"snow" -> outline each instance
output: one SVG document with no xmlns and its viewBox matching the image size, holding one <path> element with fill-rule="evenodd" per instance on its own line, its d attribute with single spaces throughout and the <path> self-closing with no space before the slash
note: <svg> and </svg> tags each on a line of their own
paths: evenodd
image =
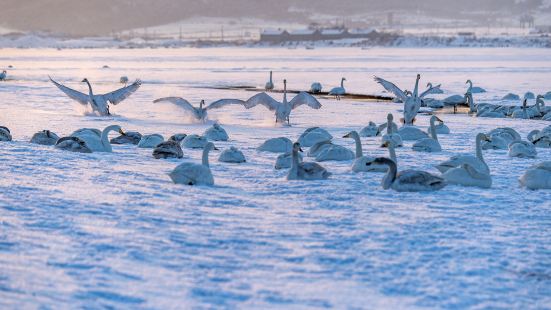
<svg viewBox="0 0 551 310">
<path fill-rule="evenodd" d="M 518 179 L 532 164 L 551 159 L 551 149 L 538 149 L 537 159 L 509 158 L 506 150 L 483 152 L 494 177 L 491 190 L 450 186 L 433 193 L 398 193 L 381 189 L 381 174 L 350 172 L 352 161 L 321 163 L 333 174 L 328 181 L 285 181 L 287 170 L 273 169 L 277 154 L 257 151 L 257 147 L 268 138 L 287 137 L 294 141 L 307 127 L 320 126 L 335 136 L 334 143 L 353 149 L 353 140 L 341 138 L 347 131 L 360 129 L 371 121 L 381 124 L 389 111 L 400 117 L 401 104 L 319 98 L 323 108 L 314 111 L 303 105 L 290 115 L 292 126 L 275 126 L 273 113 L 261 107 L 248 110 L 233 105 L 209 112 L 209 123 L 191 123 L 182 110 L 168 103 L 151 103 L 156 97 L 181 96 L 193 102 L 210 101 L 224 97 L 246 99 L 255 93 L 239 90 L 217 90 L 204 87 L 231 85 L 263 85 L 273 69 L 276 89 L 286 77 L 289 89 L 307 89 L 314 80 L 332 88 L 345 75 L 349 92 L 385 94 L 371 78 L 375 74 L 411 90 L 417 73 L 422 73 L 421 83 L 441 83 L 446 92 L 434 98 L 465 93 L 467 78 L 489 92 L 473 95 L 478 102 L 500 102 L 504 93 L 550 92 L 551 54 L 545 49 L 466 49 L 318 48 L 314 50 L 253 48 L 189 49 L 97 49 L 91 50 L 1 49 L 0 67 L 14 66 L 7 81 L 0 83 L 0 124 L 9 127 L 15 142 L 0 144 L 0 308 L 253 308 L 363 308 L 386 309 L 421 308 L 551 308 L 551 230 L 551 191 L 528 191 L 519 187 Z M 125 130 L 168 137 L 176 133 L 200 134 L 217 120 L 229 135 L 229 142 L 215 142 L 220 151 L 213 151 L 210 160 L 215 187 L 191 187 L 173 184 L 167 174 L 183 161 L 200 162 L 201 150 L 184 149 L 184 159 L 156 160 L 150 150 L 130 145 L 113 145 L 113 153 L 76 154 L 26 142 L 39 130 L 49 129 L 62 137 L 82 127 L 102 128 L 116 123 Z M 441 114 L 453 134 L 438 136 L 444 152 L 423 155 L 411 150 L 412 141 L 397 150 L 399 170 L 413 168 L 438 173 L 434 165 L 459 153 L 474 153 L 474 135 L 504 126 L 515 128 L 524 139 L 532 129 L 541 129 L 551 123 L 537 120 L 474 118 L 462 114 Z M 84 115 L 78 104 L 67 98 L 48 81 L 48 75 L 84 92 L 87 87 L 78 81 L 87 76 L 96 92 L 114 90 L 121 75 L 144 80 L 141 88 L 127 100 L 110 109 L 116 116 L 106 118 Z M 246 155 L 246 164 L 217 163 L 221 151 L 234 145 Z M 365 154 L 387 157 L 387 150 L 378 147 L 381 138 L 362 138 Z M 417 123 L 424 130 L 428 127 L 428 116 L 419 115 Z"/>
</svg>

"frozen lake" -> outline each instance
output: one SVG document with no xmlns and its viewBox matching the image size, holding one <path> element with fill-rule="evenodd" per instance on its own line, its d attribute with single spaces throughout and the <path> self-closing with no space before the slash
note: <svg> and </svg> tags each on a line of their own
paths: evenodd
<svg viewBox="0 0 551 310">
<path fill-rule="evenodd" d="M 272 69 L 277 89 L 282 87 L 281 79 L 286 78 L 290 89 L 308 89 L 311 83 L 319 80 L 326 89 L 337 86 L 342 76 L 348 78 L 345 85 L 350 92 L 385 94 L 372 78 L 375 74 L 412 90 L 417 72 L 422 74 L 421 87 L 428 82 L 442 83 L 447 95 L 465 93 L 467 78 L 489 91 L 474 97 L 479 102 L 498 102 L 506 93 L 551 92 L 551 53 L 546 49 L 309 49 L 212 49 L 78 50 L 28 49 L 0 49 L 0 68 L 12 65 L 8 81 L 0 82 L 0 125 L 10 127 L 15 142 L 0 143 L 0 308 L 164 308 L 370 308 L 374 309 L 407 308 L 496 308 L 551 309 L 551 192 L 520 189 L 518 179 L 531 164 L 551 159 L 551 149 L 538 148 L 537 159 L 509 158 L 506 151 L 485 151 L 484 155 L 493 175 L 493 188 L 485 189 L 449 186 L 435 193 L 398 193 L 381 189 L 382 174 L 350 172 L 351 161 L 321 163 L 334 174 L 328 181 L 285 181 L 286 171 L 272 169 L 277 155 L 254 150 L 266 139 L 283 136 L 295 140 L 307 127 L 320 126 L 330 131 L 337 143 L 353 149 L 353 140 L 340 138 L 351 130 L 358 130 L 371 121 L 381 124 L 390 111 L 399 119 L 401 104 L 323 99 L 321 111 L 302 107 L 291 114 L 291 127 L 274 126 L 273 113 L 259 107 L 249 110 L 232 106 L 211 112 L 209 124 L 192 124 L 181 109 L 168 103 L 151 103 L 156 97 L 181 96 L 196 104 L 225 97 L 247 99 L 253 92 L 204 88 L 229 85 L 263 85 Z M 185 159 L 155 160 L 148 149 L 115 145 L 113 154 L 77 154 L 27 143 L 35 132 L 48 128 L 62 137 L 83 126 L 102 129 L 112 124 L 144 134 L 200 133 L 218 120 L 230 135 L 230 141 L 215 143 L 221 149 L 234 145 L 244 152 L 248 163 L 236 165 L 216 162 L 220 151 L 214 151 L 210 157 L 215 187 L 189 187 L 173 184 L 167 174 L 182 161 L 200 161 L 201 151 L 184 149 Z M 513 127 L 525 138 L 530 131 L 548 126 L 551 122 L 533 120 L 472 118 L 466 115 L 441 115 L 453 134 L 438 136 L 444 150 L 436 154 L 412 152 L 410 141 L 397 150 L 399 169 L 415 168 L 437 173 L 434 165 L 458 153 L 474 153 L 474 135 L 499 127 Z M 80 107 L 48 81 L 48 75 L 68 86 L 87 93 L 83 78 L 88 77 L 97 93 L 115 90 L 121 75 L 144 80 L 142 87 L 127 100 L 111 108 L 112 117 L 85 116 Z M 362 138 L 365 153 L 386 156 L 378 138 Z M 426 130 L 428 116 L 419 115 L 417 125 Z"/>
</svg>

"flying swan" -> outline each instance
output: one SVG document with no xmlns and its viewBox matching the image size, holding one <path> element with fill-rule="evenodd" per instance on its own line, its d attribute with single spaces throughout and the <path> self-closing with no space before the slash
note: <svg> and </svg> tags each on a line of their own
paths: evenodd
<svg viewBox="0 0 551 310">
<path fill-rule="evenodd" d="M 188 112 L 197 120 L 203 122 L 207 119 L 207 111 L 210 110 L 220 108 L 227 105 L 236 104 L 243 105 L 245 101 L 237 99 L 222 99 L 215 101 L 204 107 L 206 101 L 202 100 L 200 102 L 199 107 L 194 107 L 190 102 L 185 99 L 178 97 L 163 97 L 165 98 L 160 98 L 153 101 L 154 103 L 163 102 L 169 102 L 174 104 L 182 108 L 187 112 Z"/>
</svg>

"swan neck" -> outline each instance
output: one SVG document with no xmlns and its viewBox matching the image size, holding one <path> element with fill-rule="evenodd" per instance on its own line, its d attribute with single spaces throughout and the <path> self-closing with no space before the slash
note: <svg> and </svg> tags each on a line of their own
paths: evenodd
<svg viewBox="0 0 551 310">
<path fill-rule="evenodd" d="M 483 156 L 482 148 L 481 144 L 482 140 L 482 138 L 481 136 L 477 136 L 476 141 L 476 157 L 480 160 L 485 163 Z"/>
<path fill-rule="evenodd" d="M 397 159 L 394 144 L 392 143 L 391 142 L 388 146 L 389 155 L 392 160 L 397 164 Z"/>
<path fill-rule="evenodd" d="M 111 145 L 108 138 L 110 132 L 112 131 L 119 130 L 117 129 L 121 128 L 116 125 L 112 125 L 107 127 L 102 131 L 101 140 L 102 145 L 109 151 L 113 150 L 112 149 Z"/>
<path fill-rule="evenodd" d="M 471 82 L 470 80 L 466 82 L 469 84 L 469 87 L 467 91 L 468 93 L 472 92 L 472 89 L 473 85 L 472 81 Z"/>
<path fill-rule="evenodd" d="M 393 161 L 389 159 L 386 159 L 385 163 L 388 167 L 388 169 L 387 173 L 383 179 L 382 183 L 382 187 L 385 189 L 389 189 L 394 182 L 396 178 L 397 172 L 397 164 Z"/>
<path fill-rule="evenodd" d="M 202 165 L 209 167 L 209 161 L 208 157 L 209 155 L 210 147 L 206 146 L 205 146 L 203 150 L 202 157 Z"/>
<path fill-rule="evenodd" d="M 431 117 L 430 122 L 430 130 L 432 139 L 438 141 L 435 125 L 435 118 Z"/>
<path fill-rule="evenodd" d="M 89 95 L 91 98 L 89 99 L 92 99 L 93 95 L 93 93 L 91 85 L 88 80 L 86 80 L 87 85 L 88 85 L 89 91 Z"/>
<path fill-rule="evenodd" d="M 272 71 L 270 71 L 270 81 L 269 79 L 270 83 L 273 83 L 272 78 Z"/>
<path fill-rule="evenodd" d="M 416 98 L 418 97 L 418 90 L 419 82 L 419 78 L 417 78 L 416 81 L 413 95 L 415 99 Z"/>
<path fill-rule="evenodd" d="M 341 81 L 341 88 L 344 88 L 344 78 L 342 78 Z"/>
<path fill-rule="evenodd" d="M 359 158 L 363 156 L 363 152 L 360 138 L 357 132 L 352 132 L 352 137 L 355 141 L 356 147 L 356 158 Z"/>
<path fill-rule="evenodd" d="M 298 151 L 296 150 L 292 150 L 291 157 L 291 168 L 289 172 L 289 176 L 293 177 L 297 177 L 298 175 L 298 164 L 299 166 Z"/>
</svg>

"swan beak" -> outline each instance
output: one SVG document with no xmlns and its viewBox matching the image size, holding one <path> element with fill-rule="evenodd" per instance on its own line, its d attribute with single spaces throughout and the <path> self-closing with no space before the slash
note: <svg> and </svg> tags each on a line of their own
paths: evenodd
<svg viewBox="0 0 551 310">
<path fill-rule="evenodd" d="M 126 134 L 121 128 L 119 131 L 120 134 L 125 136 Z"/>
<path fill-rule="evenodd" d="M 301 148 L 299 148 L 299 152 L 303 152 L 303 149 Z"/>
<path fill-rule="evenodd" d="M 444 123 L 444 121 L 437 117 L 436 116 L 436 120 L 442 123 Z"/>
<path fill-rule="evenodd" d="M 81 82 L 83 83 L 87 81 L 87 79 L 83 79 Z"/>
<path fill-rule="evenodd" d="M 347 133 L 347 134 L 342 137 L 344 138 L 349 138 L 350 137 L 350 133 Z"/>
<path fill-rule="evenodd" d="M 214 146 L 213 149 L 214 150 L 218 150 L 220 149 Z"/>
</svg>

